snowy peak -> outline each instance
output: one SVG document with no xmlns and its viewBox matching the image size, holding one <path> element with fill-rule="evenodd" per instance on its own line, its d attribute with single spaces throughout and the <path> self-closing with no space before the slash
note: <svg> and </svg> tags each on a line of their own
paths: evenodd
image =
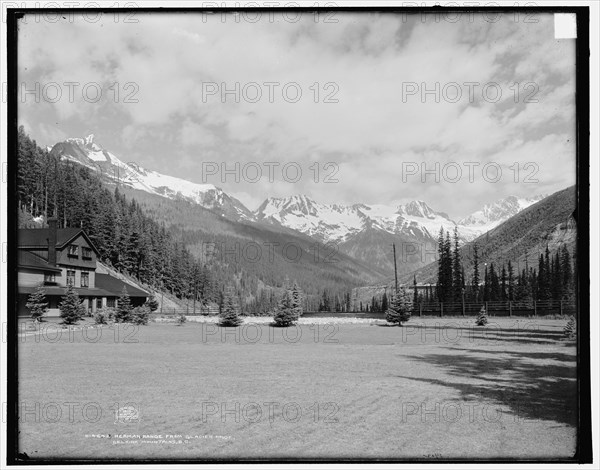
<svg viewBox="0 0 600 470">
<path fill-rule="evenodd" d="M 457 227 L 461 241 L 468 242 L 478 237 L 542 198 L 543 196 L 526 199 L 521 199 L 511 196 L 484 207 L 483 209 L 456 223 L 446 213 L 434 211 L 425 201 L 415 200 L 399 206 L 375 204 L 355 204 L 350 206 L 322 204 L 302 195 L 283 198 L 268 198 L 254 213 L 255 220 L 292 229 L 326 242 L 344 243 L 363 231 L 373 229 L 421 240 L 436 240 L 440 229 L 451 232 Z"/>
<path fill-rule="evenodd" d="M 459 221 L 459 225 L 476 226 L 486 226 L 493 225 L 495 226 L 520 212 L 520 211 L 545 198 L 547 195 L 539 195 L 531 198 L 519 198 L 515 196 L 510 196 L 486 205 L 480 210 L 475 212 Z"/>
<path fill-rule="evenodd" d="M 425 202 L 421 201 L 412 201 L 401 207 L 404 213 L 409 216 L 420 217 L 430 219 L 435 219 L 436 214 Z"/>
<path fill-rule="evenodd" d="M 167 198 L 184 200 L 195 203 L 203 207 L 214 211 L 234 220 L 252 220 L 252 214 L 242 203 L 211 184 L 198 184 L 179 178 L 166 175 L 144 168 L 133 162 L 126 163 L 94 142 L 94 133 L 84 138 L 70 138 L 63 142 L 59 142 L 52 148 L 51 152 L 63 159 L 73 161 L 89 168 L 96 172 L 106 181 L 123 185 Z"/>
</svg>

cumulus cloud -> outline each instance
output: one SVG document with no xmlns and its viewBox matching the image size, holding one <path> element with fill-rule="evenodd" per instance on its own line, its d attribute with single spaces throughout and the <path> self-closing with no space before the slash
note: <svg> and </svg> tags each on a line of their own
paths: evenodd
<svg viewBox="0 0 600 470">
<path fill-rule="evenodd" d="M 105 16 L 93 24 L 78 18 L 51 23 L 27 21 L 21 26 L 19 42 L 19 79 L 29 88 L 55 83 L 62 87 L 62 98 L 51 103 L 46 97 L 21 99 L 20 118 L 30 124 L 36 138 L 49 146 L 62 137 L 92 131 L 103 138 L 100 143 L 116 154 L 161 172 L 199 181 L 198 171 L 189 171 L 206 159 L 224 162 L 297 162 L 303 170 L 303 178 L 295 183 L 264 178 L 257 183 L 236 183 L 231 179 L 211 181 L 255 207 L 263 197 L 305 193 L 323 202 L 384 204 L 401 199 L 424 199 L 433 207 L 459 217 L 477 209 L 483 201 L 512 194 L 523 196 L 562 189 L 575 181 L 574 41 L 553 39 L 553 15 L 539 15 L 537 23 L 516 22 L 511 14 L 492 22 L 479 15 L 461 17 L 457 22 L 436 21 L 433 15 L 359 14 L 337 13 L 333 24 L 306 13 L 297 21 L 264 13 L 255 23 L 232 15 L 170 14 L 137 14 L 138 23 L 126 24 Z M 506 169 L 516 161 L 538 163 L 540 181 L 537 187 L 506 179 L 492 185 L 483 179 L 463 185 L 439 181 L 402 178 L 403 163 L 414 162 L 429 164 L 453 162 L 496 162 Z M 338 182 L 333 185 L 315 181 L 313 163 L 335 162 Z M 67 83 L 78 83 L 71 100 Z M 101 99 L 94 101 L 90 94 L 100 87 Z"/>
</svg>

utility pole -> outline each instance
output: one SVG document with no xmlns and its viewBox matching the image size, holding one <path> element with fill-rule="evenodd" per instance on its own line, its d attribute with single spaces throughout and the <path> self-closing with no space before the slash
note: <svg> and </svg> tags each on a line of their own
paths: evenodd
<svg viewBox="0 0 600 470">
<path fill-rule="evenodd" d="M 398 284 L 397 271 L 396 254 L 395 243 L 393 243 L 393 249 L 394 261 L 395 279 L 395 290 L 396 296 L 398 293 Z"/>
</svg>

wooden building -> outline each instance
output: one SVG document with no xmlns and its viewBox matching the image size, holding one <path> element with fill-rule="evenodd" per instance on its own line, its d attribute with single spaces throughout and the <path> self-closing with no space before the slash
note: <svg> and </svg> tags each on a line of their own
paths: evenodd
<svg viewBox="0 0 600 470">
<path fill-rule="evenodd" d="M 98 251 L 83 229 L 71 228 L 58 229 L 56 219 L 48 219 L 49 228 L 39 229 L 19 229 L 18 234 L 18 316 L 30 316 L 29 312 L 25 305 L 30 294 L 34 292 L 38 286 L 43 285 L 49 305 L 49 316 L 59 316 L 59 305 L 69 285 L 73 286 L 81 299 L 88 314 L 94 314 L 99 307 L 116 307 L 124 286 L 131 299 L 132 305 L 136 306 L 144 303 L 149 295 L 147 292 L 108 274 L 97 273 L 97 265 Z"/>
</svg>

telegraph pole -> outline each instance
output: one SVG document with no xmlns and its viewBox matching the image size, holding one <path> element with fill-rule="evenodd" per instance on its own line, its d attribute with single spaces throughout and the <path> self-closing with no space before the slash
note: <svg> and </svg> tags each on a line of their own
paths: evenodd
<svg viewBox="0 0 600 470">
<path fill-rule="evenodd" d="M 396 296 L 398 293 L 398 284 L 397 271 L 396 254 L 395 243 L 393 243 L 393 249 L 394 261 L 395 279 L 395 290 Z"/>
</svg>

